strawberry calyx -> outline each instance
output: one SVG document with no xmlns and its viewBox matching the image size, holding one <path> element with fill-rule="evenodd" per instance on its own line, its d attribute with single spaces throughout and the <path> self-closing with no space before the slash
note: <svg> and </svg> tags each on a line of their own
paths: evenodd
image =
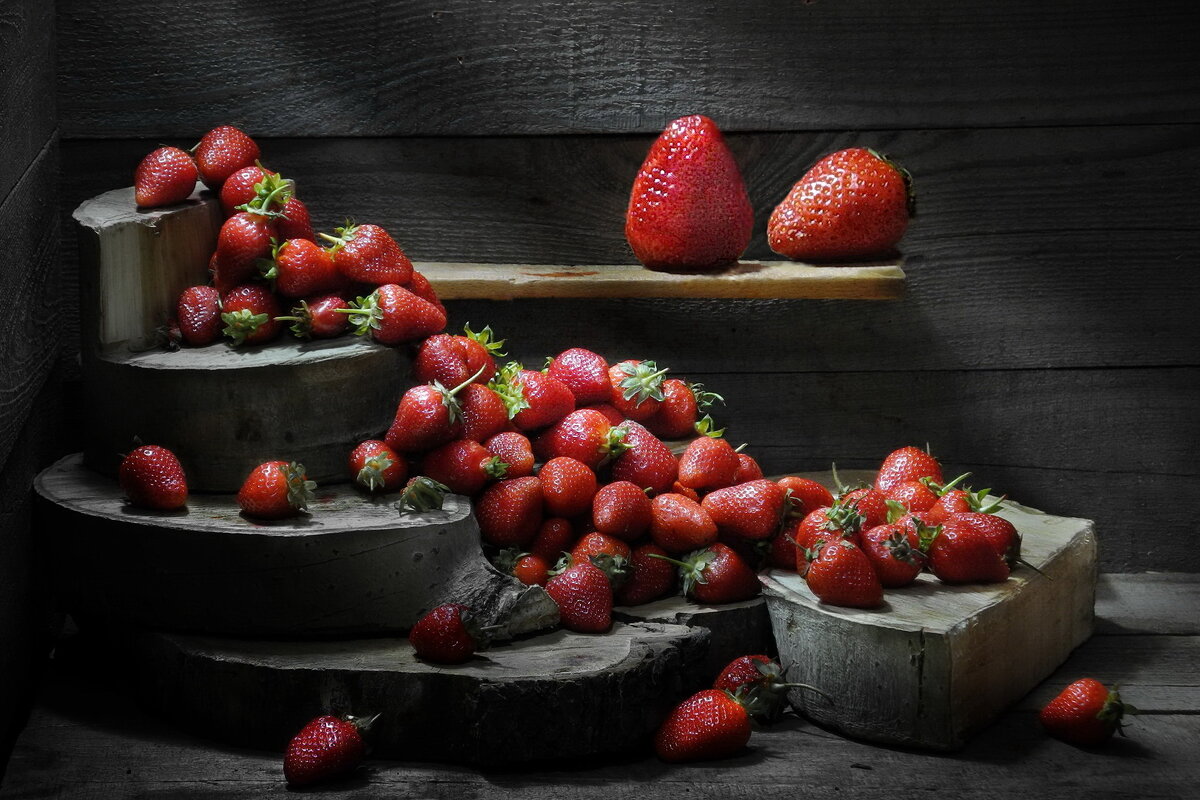
<svg viewBox="0 0 1200 800">
<path fill-rule="evenodd" d="M 501 351 L 505 344 L 505 340 L 493 340 L 495 335 L 490 326 L 486 325 L 483 329 L 477 332 L 472 330 L 469 322 L 464 325 L 463 331 L 466 337 L 479 344 L 491 355 L 498 357 L 505 357 L 507 354 Z"/>
<path fill-rule="evenodd" d="M 770 718 L 775 714 L 779 703 L 770 694 L 750 685 L 744 685 L 731 692 L 727 690 L 722 690 L 728 697 L 741 706 L 750 716 L 758 718 Z"/>
<path fill-rule="evenodd" d="M 292 308 L 290 315 L 274 317 L 276 321 L 292 323 L 289 327 L 293 334 L 299 338 L 306 339 L 311 338 L 313 316 L 306 300 L 301 300 L 299 305 Z"/>
<path fill-rule="evenodd" d="M 509 419 L 512 419 L 521 411 L 531 407 L 525 396 L 523 383 L 520 378 L 519 373 L 525 368 L 520 362 L 512 361 L 499 368 L 487 385 L 500 396 L 505 405 Z"/>
<path fill-rule="evenodd" d="M 912 566 L 921 566 L 924 560 L 921 551 L 913 548 L 908 538 L 902 530 L 895 530 L 888 538 L 883 541 L 883 545 L 891 554 L 894 559 Z M 919 527 L 921 523 L 916 523 Z"/>
<path fill-rule="evenodd" d="M 309 504 L 315 499 L 314 491 L 317 486 L 316 482 L 307 479 L 304 465 L 294 461 L 281 468 L 281 472 L 285 480 L 287 488 L 287 503 L 296 510 L 306 510 Z"/>
<path fill-rule="evenodd" d="M 696 382 L 686 384 L 693 395 L 698 411 L 706 411 L 717 402 L 725 404 L 725 398 L 719 394 L 705 390 L 702 383 Z"/>
<path fill-rule="evenodd" d="M 520 559 L 531 554 L 527 551 L 523 551 L 515 546 L 498 551 L 491 559 L 492 565 L 500 572 L 507 575 L 512 575 Z"/>
<path fill-rule="evenodd" d="M 938 483 L 928 476 L 919 478 L 918 481 L 933 491 L 939 497 L 945 496 L 949 492 L 954 489 L 964 480 L 973 473 L 967 472 L 960 475 L 948 482 L 943 484 Z"/>
<path fill-rule="evenodd" d="M 646 556 L 663 560 L 678 566 L 681 583 L 681 588 L 684 595 L 689 595 L 697 583 L 702 584 L 708 583 L 705 571 L 715 562 L 718 557 L 711 549 L 701 549 L 688 554 L 681 559 L 676 559 L 659 554 L 650 553 Z"/>
<path fill-rule="evenodd" d="M 834 496 L 839 499 L 843 496 L 853 491 L 864 488 L 869 488 L 865 482 L 861 481 L 851 484 L 843 483 L 837 469 L 836 464 L 831 462 L 831 471 L 835 487 Z"/>
<path fill-rule="evenodd" d="M 355 726 L 360 734 L 367 733 L 372 726 L 381 716 L 381 712 L 367 717 L 358 716 L 347 714 L 342 716 L 341 719 Z"/>
<path fill-rule="evenodd" d="M 611 427 L 605 437 L 604 441 L 600 446 L 600 451 L 604 454 L 599 466 L 607 464 L 615 459 L 630 448 L 627 439 L 629 429 L 624 424 Z"/>
<path fill-rule="evenodd" d="M 457 395 L 483 373 L 486 368 L 485 364 L 479 368 L 476 373 L 452 389 L 447 389 L 439 382 L 435 380 L 431 384 L 440 395 L 443 405 L 447 408 L 448 422 L 452 425 L 462 417 L 462 409 L 457 399 Z"/>
<path fill-rule="evenodd" d="M 823 524 L 824 529 L 832 533 L 845 534 L 851 534 L 861 531 L 862 527 L 866 520 L 865 516 L 858 511 L 858 501 L 852 501 L 847 503 L 839 499 L 835 501 L 826 513 L 827 521 Z"/>
<path fill-rule="evenodd" d="M 262 168 L 261 163 L 256 162 L 266 175 L 264 179 L 254 185 L 256 196 L 248 202 L 235 207 L 236 210 L 274 219 L 287 218 L 281 209 L 294 194 L 294 182 Z M 278 206 L 278 210 L 272 209 L 273 205 Z"/>
<path fill-rule="evenodd" d="M 618 383 L 622 391 L 621 397 L 626 401 L 635 400 L 635 405 L 639 406 L 649 399 L 661 401 L 665 398 L 662 388 L 664 376 L 668 372 L 668 368 L 658 369 L 654 361 L 643 361 L 636 364 L 625 362 L 620 365 L 620 370 L 627 376 Z"/>
<path fill-rule="evenodd" d="M 1123 702 L 1118 691 L 1119 687 L 1115 683 L 1108 693 L 1101 710 L 1097 713 L 1096 718 L 1100 721 L 1114 725 L 1120 735 L 1125 736 L 1124 727 L 1124 716 L 1138 714 L 1138 709 L 1130 704 Z"/>
<path fill-rule="evenodd" d="M 603 572 L 608 578 L 611 586 L 615 589 L 621 588 L 628 579 L 630 574 L 630 566 L 628 560 L 623 556 L 607 553 L 599 553 L 589 556 L 589 561 Z"/>
<path fill-rule="evenodd" d="M 356 482 L 371 492 L 380 491 L 385 488 L 386 482 L 384 473 L 396 463 L 385 453 L 381 452 L 366 459 L 363 466 L 356 475 Z"/>
<path fill-rule="evenodd" d="M 509 468 L 509 464 L 505 462 L 498 456 L 494 456 L 484 463 L 483 469 L 484 473 L 490 478 L 497 480 L 501 480 L 506 477 Z"/>
<path fill-rule="evenodd" d="M 226 327 L 222 330 L 223 334 L 231 340 L 230 344 L 235 347 L 245 344 L 246 339 L 257 332 L 259 328 L 270 320 L 270 316 L 264 312 L 256 314 L 249 309 L 241 309 L 222 313 L 221 318 Z"/>
<path fill-rule="evenodd" d="M 343 226 L 335 227 L 333 236 L 322 232 L 317 234 L 321 238 L 331 243 L 330 254 L 335 255 L 355 238 L 359 226 L 355 224 L 352 220 L 347 219 Z"/>
<path fill-rule="evenodd" d="M 411 480 L 401 493 L 400 497 L 394 506 L 401 515 L 410 511 L 419 513 L 442 508 L 446 494 L 450 491 L 449 487 L 426 476 L 417 476 Z"/>
<path fill-rule="evenodd" d="M 572 568 L 575 564 L 573 556 L 569 552 L 563 551 L 562 555 L 547 572 L 548 576 L 553 577 L 561 574 Z"/>
<path fill-rule="evenodd" d="M 347 308 L 335 309 L 335 313 L 348 314 L 351 325 L 355 326 L 353 333 L 359 336 L 367 335 L 372 329 L 379 329 L 382 325 L 383 312 L 379 305 L 379 292 L 377 290 L 364 297 L 361 296 L 349 302 Z"/>
<path fill-rule="evenodd" d="M 938 525 L 930 526 L 918 520 L 914 520 L 914 524 L 918 538 L 918 550 L 923 554 L 927 555 L 933 542 L 942 531 L 942 526 Z"/>
<path fill-rule="evenodd" d="M 722 438 L 726 429 L 715 429 L 715 422 L 710 415 L 706 415 L 694 424 L 694 429 L 698 435 L 715 439 Z"/>
</svg>

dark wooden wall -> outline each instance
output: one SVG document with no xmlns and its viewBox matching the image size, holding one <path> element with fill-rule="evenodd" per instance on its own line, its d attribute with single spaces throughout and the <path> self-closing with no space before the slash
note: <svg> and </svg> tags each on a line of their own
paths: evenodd
<svg viewBox="0 0 1200 800">
<path fill-rule="evenodd" d="M 489 322 L 510 339 L 514 354 L 533 360 L 575 344 L 610 356 L 652 358 L 725 394 L 732 437 L 747 441 L 768 470 L 870 465 L 895 445 L 929 442 L 952 470 L 975 470 L 979 481 L 1048 511 L 1098 519 L 1104 568 L 1111 570 L 1200 570 L 1190 522 L 1200 499 L 1200 362 L 1197 331 L 1200 255 L 1200 69 L 1192 4 L 1016 0 L 1007 3 L 859 0 L 832 2 L 481 2 L 477 0 L 212 3 L 194 16 L 142 0 L 59 0 L 59 85 L 63 139 L 62 213 L 88 196 L 129 182 L 134 164 L 157 142 L 189 145 L 213 124 L 234 122 L 261 139 L 267 164 L 297 179 L 319 225 L 328 227 L 348 215 L 393 227 L 414 259 L 570 263 L 631 261 L 621 230 L 629 186 L 650 141 L 667 121 L 684 113 L 706 112 L 723 126 L 746 174 L 761 223 L 749 255 L 767 257 L 761 222 L 808 165 L 825 152 L 855 143 L 879 146 L 914 172 L 921 210 L 906 239 L 909 297 L 897 303 L 790 301 L 465 301 L 452 304 L 452 324 Z M 73 240 L 64 240 L 64 274 L 74 272 Z"/>
</svg>

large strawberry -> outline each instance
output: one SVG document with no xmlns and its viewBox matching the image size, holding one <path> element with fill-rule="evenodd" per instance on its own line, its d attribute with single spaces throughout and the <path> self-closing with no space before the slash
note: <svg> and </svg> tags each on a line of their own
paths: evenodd
<svg viewBox="0 0 1200 800">
<path fill-rule="evenodd" d="M 547 582 L 545 590 L 559 607 L 560 622 L 564 628 L 572 631 L 590 633 L 603 633 L 612 626 L 613 594 L 609 578 L 602 570 L 587 560 L 573 565 Z"/>
<path fill-rule="evenodd" d="M 444 310 L 397 284 L 386 284 L 380 286 L 368 296 L 357 298 L 348 313 L 358 335 L 369 335 L 380 344 L 391 345 L 415 341 L 442 331 L 445 327 L 447 319 Z"/>
<path fill-rule="evenodd" d="M 560 518 L 549 518 L 543 520 L 531 542 L 527 545 L 530 553 L 541 557 L 549 564 L 556 564 L 563 555 L 568 553 L 572 549 L 577 538 L 575 530 L 570 521 Z"/>
<path fill-rule="evenodd" d="M 761 479 L 764 477 L 764 473 L 756 459 L 744 452 L 737 452 L 739 464 L 738 471 L 735 477 L 734 483 L 739 484 Z"/>
<path fill-rule="evenodd" d="M 775 482 L 764 478 L 715 490 L 704 496 L 701 504 L 716 524 L 721 533 L 745 539 L 760 540 L 769 538 L 776 534 L 781 526 L 785 509 L 786 491 Z"/>
<path fill-rule="evenodd" d="M 1021 536 L 1012 522 L 996 515 L 976 512 L 959 512 L 951 515 L 943 525 L 943 530 L 949 526 L 953 531 L 962 528 L 972 528 L 978 535 L 986 539 L 1011 568 L 1022 562 L 1021 555 Z"/>
<path fill-rule="evenodd" d="M 655 544 L 672 554 L 684 553 L 702 548 L 716 541 L 718 535 L 717 526 L 699 503 L 683 495 L 671 492 L 657 495 L 651 503 L 650 535 Z"/>
<path fill-rule="evenodd" d="M 228 177 L 223 184 L 220 191 L 220 201 L 226 217 L 236 214 L 239 206 L 255 204 L 260 208 L 265 208 L 264 203 L 272 207 L 268 210 L 282 210 L 284 204 L 292 195 L 293 188 L 290 181 L 286 181 L 277 174 L 256 164 L 239 169 Z"/>
<path fill-rule="evenodd" d="M 912 446 L 906 446 L 893 451 L 883 460 L 874 483 L 874 488 L 885 494 L 894 487 L 906 481 L 912 481 L 926 478 L 935 483 L 941 483 L 943 479 L 941 465 L 927 450 Z"/>
<path fill-rule="evenodd" d="M 750 709 L 753 716 L 761 716 L 768 721 L 775 720 L 782 712 L 787 702 L 787 690 L 791 688 L 802 688 L 824 694 L 817 688 L 806 684 L 786 682 L 784 675 L 785 670 L 780 663 L 764 654 L 739 656 L 725 666 L 714 680 L 712 688 L 736 694 L 740 692 L 754 699 L 754 706 Z"/>
<path fill-rule="evenodd" d="M 281 333 L 284 325 L 278 320 L 281 310 L 277 297 L 262 284 L 246 284 L 235 287 L 224 295 L 221 300 L 222 311 L 221 319 L 225 325 L 223 332 L 233 346 L 262 344 L 272 340 Z"/>
<path fill-rule="evenodd" d="M 660 408 L 664 397 L 662 386 L 667 369 L 659 369 L 653 361 L 626 360 L 613 365 L 609 370 L 610 393 L 608 402 L 627 418 L 641 422 L 654 416 Z"/>
<path fill-rule="evenodd" d="M 530 441 L 523 434 L 516 432 L 501 432 L 486 439 L 483 443 L 490 453 L 508 465 L 507 474 L 509 478 L 533 476 L 535 460 Z M 464 422 L 464 438 L 466 433 L 466 426 Z"/>
<path fill-rule="evenodd" d="M 540 480 L 536 477 L 523 477 L 502 480 L 487 487 L 475 502 L 475 513 L 483 540 L 498 547 L 518 546 L 523 547 L 530 543 L 538 532 L 543 519 L 543 493 Z"/>
<path fill-rule="evenodd" d="M 883 605 L 883 587 L 871 562 L 859 547 L 846 540 L 839 540 L 820 545 L 818 555 L 810 560 L 805 576 L 809 587 L 822 603 L 840 606 L 870 609 Z"/>
<path fill-rule="evenodd" d="M 706 417 L 696 426 L 698 432 L 702 434 L 690 442 L 679 458 L 678 475 L 679 483 L 698 492 L 706 492 L 734 485 L 740 465 L 738 454 L 726 439 L 722 438 L 723 430 L 713 430 L 711 417 Z"/>
<path fill-rule="evenodd" d="M 559 422 L 575 410 L 575 398 L 567 385 L 546 373 L 525 369 L 519 362 L 510 362 L 498 371 L 488 385 L 504 398 L 510 418 L 520 431 L 536 431 Z"/>
<path fill-rule="evenodd" d="M 537 437 L 533 444 L 535 454 L 544 461 L 559 456 L 570 456 L 596 470 L 616 457 L 627 449 L 626 437 L 627 427 L 615 425 L 602 413 L 594 409 L 578 409 L 568 414 Z"/>
<path fill-rule="evenodd" d="M 295 462 L 271 461 L 255 467 L 248 476 L 237 494 L 237 503 L 247 516 L 264 519 L 279 519 L 293 516 L 306 509 L 313 499 L 314 482 L 308 480 L 303 465 Z"/>
<path fill-rule="evenodd" d="M 992 583 L 1005 581 L 1009 577 L 1010 569 L 1005 559 L 989 536 L 970 522 L 955 521 L 955 517 L 951 517 L 933 538 L 927 550 L 930 568 L 939 579 L 946 583 Z"/>
<path fill-rule="evenodd" d="M 282 296 L 292 300 L 313 295 L 331 293 L 345 288 L 345 280 L 336 269 L 327 250 L 307 239 L 285 240 L 272 248 L 272 260 L 260 262 L 260 272 L 265 279 L 272 281 L 275 289 Z"/>
<path fill-rule="evenodd" d="M 141 208 L 152 208 L 172 205 L 186 200 L 194 191 L 198 175 L 197 168 L 190 154 L 176 147 L 160 147 L 149 154 L 138 164 L 134 176 L 135 202 Z"/>
<path fill-rule="evenodd" d="M 637 259 L 651 269 L 692 272 L 719 269 L 734 263 L 749 244 L 753 228 L 753 210 L 739 169 L 716 123 L 703 115 L 690 115 L 671 122 L 653 144 L 633 184 L 625 225 L 625 235 Z"/>
<path fill-rule="evenodd" d="M 778 484 L 788 493 L 789 501 L 787 513 L 792 517 L 802 517 L 815 510 L 832 506 L 834 501 L 832 493 L 824 486 L 816 481 L 796 476 L 787 476 L 778 480 Z"/>
<path fill-rule="evenodd" d="M 665 439 L 684 439 L 696 435 L 695 426 L 700 418 L 700 413 L 708 409 L 714 402 L 723 401 L 722 396 L 704 390 L 702 384 L 689 382 L 674 378 L 665 378 L 661 386 L 663 398 L 657 411 L 642 423 L 655 435 Z"/>
<path fill-rule="evenodd" d="M 751 715 L 745 706 L 745 696 L 738 697 L 724 690 L 708 689 L 699 692 L 680 703 L 664 721 L 653 737 L 656 756 L 671 763 L 724 758 L 742 751 L 749 741 L 752 732 Z"/>
<path fill-rule="evenodd" d="M 871 562 L 884 588 L 897 588 L 912 584 L 925 565 L 925 557 L 920 548 L 919 535 L 915 528 L 893 523 L 881 525 L 861 532 L 860 536 L 861 548 Z"/>
<path fill-rule="evenodd" d="M 459 664 L 469 660 L 476 651 L 487 648 L 488 640 L 468 606 L 456 603 L 449 603 L 437 607 L 423 615 L 410 630 L 408 640 L 418 658 L 437 664 Z"/>
<path fill-rule="evenodd" d="M 680 560 L 665 559 L 678 566 L 683 592 L 689 598 L 699 603 L 714 605 L 748 600 L 759 595 L 761 586 L 756 573 L 733 549 L 719 542 L 715 542 L 702 549 L 689 554 Z"/>
<path fill-rule="evenodd" d="M 463 423 L 462 438 L 474 440 L 482 443 L 499 434 L 510 430 L 508 410 L 503 398 L 487 386 L 472 381 L 465 386 L 459 395 Z M 533 469 L 530 465 L 530 471 L 522 474 L 530 474 Z M 531 446 L 526 441 L 526 449 Z M 514 474 L 510 472 L 510 476 L 520 476 Z"/>
<path fill-rule="evenodd" d="M 462 410 L 457 397 L 472 381 L 468 381 L 450 389 L 436 383 L 413 387 L 407 390 L 400 400 L 393 422 L 385 437 L 387 444 L 400 452 L 409 453 L 427 451 L 461 437 L 463 427 Z"/>
<path fill-rule="evenodd" d="M 840 503 L 857 511 L 863 518 L 862 528 L 867 529 L 885 523 L 887 519 L 887 499 L 882 493 L 872 488 L 865 487 L 845 492 L 838 497 Z"/>
<path fill-rule="evenodd" d="M 282 239 L 303 239 L 315 241 L 316 237 L 311 221 L 309 210 L 305 204 L 293 195 L 284 202 L 280 216 L 277 221 L 278 236 Z"/>
<path fill-rule="evenodd" d="M 851 261 L 889 256 L 905 233 L 913 208 L 910 175 L 893 162 L 867 148 L 850 148 L 833 153 L 818 161 L 794 186 L 772 213 L 768 223 L 768 243 L 773 250 L 791 259 L 807 261 Z"/>
<path fill-rule="evenodd" d="M 621 605 L 636 605 L 652 601 L 666 595 L 674 587 L 676 571 L 671 563 L 655 556 L 667 556 L 666 551 L 652 543 L 643 543 L 632 550 L 626 570 L 625 579 L 616 590 L 616 601 Z"/>
<path fill-rule="evenodd" d="M 554 357 L 547 366 L 547 373 L 568 386 L 579 405 L 608 401 L 610 393 L 608 374 L 609 365 L 603 357 L 591 351 L 581 348 L 571 348 Z"/>
<path fill-rule="evenodd" d="M 597 531 L 593 531 L 582 535 L 569 552 L 571 563 L 580 563 L 588 560 L 599 565 L 603 563 L 594 559 L 599 556 L 608 556 L 614 562 L 615 570 L 605 569 L 612 579 L 614 572 L 624 578 L 625 568 L 632 554 L 632 549 L 628 543 L 618 538 Z"/>
<path fill-rule="evenodd" d="M 309 721 L 290 741 L 285 752 L 283 767 L 284 776 L 289 786 L 298 787 L 310 785 L 351 771 L 359 766 L 366 752 L 366 745 L 362 736 L 379 715 L 364 719 L 324 715 Z"/>
<path fill-rule="evenodd" d="M 507 474 L 507 465 L 475 440 L 459 439 L 441 446 L 425 454 L 421 462 L 421 470 L 423 474 L 447 486 L 451 492 L 472 496 L 481 491 L 489 482 L 505 478 Z"/>
<path fill-rule="evenodd" d="M 350 307 L 339 293 L 328 293 L 309 297 L 291 309 L 291 314 L 277 317 L 278 322 L 291 322 L 290 329 L 297 338 L 306 339 L 316 339 L 333 338 L 344 334 L 349 328 L 349 318 L 341 311 Z"/>
<path fill-rule="evenodd" d="M 1049 734 L 1068 743 L 1085 746 L 1097 746 L 1110 738 L 1115 731 L 1122 731 L 1122 718 L 1129 713 L 1136 713 L 1136 709 L 1122 701 L 1116 687 L 1110 690 L 1094 678 L 1084 678 L 1071 683 L 1039 712 L 1040 722 Z"/>
<path fill-rule="evenodd" d="M 1002 499 L 989 496 L 991 490 L 986 488 L 978 491 L 969 489 L 947 488 L 935 503 L 924 513 L 929 524 L 938 525 L 943 523 L 951 516 L 958 513 L 975 512 L 990 514 L 1000 509 Z"/>
<path fill-rule="evenodd" d="M 260 155 L 260 149 L 251 137 L 235 127 L 227 125 L 215 127 L 206 133 L 192 151 L 201 180 L 211 189 L 219 191 L 227 178 L 240 169 L 254 165 Z"/>
<path fill-rule="evenodd" d="M 220 295 L 215 287 L 200 285 L 186 288 L 179 296 L 176 306 L 176 318 L 182 340 L 192 346 L 203 346 L 219 340 L 222 328 Z"/>
<path fill-rule="evenodd" d="M 178 459 L 170 449 L 155 445 L 140 445 L 125 456 L 119 466 L 118 479 L 120 487 L 132 505 L 143 508 L 168 511 L 180 509 L 187 505 L 188 493 L 186 477 Z"/>
<path fill-rule="evenodd" d="M 621 538 L 626 541 L 634 541 L 649 529 L 652 519 L 652 502 L 643 490 L 632 483 L 625 481 L 615 481 L 596 490 L 592 503 L 592 522 L 597 531 Z"/>
<path fill-rule="evenodd" d="M 408 477 L 408 466 L 406 461 L 384 442 L 379 440 L 366 440 L 357 445 L 349 457 L 349 470 L 354 479 L 355 484 L 370 492 L 389 492 L 399 490 L 405 483 Z"/>
<path fill-rule="evenodd" d="M 542 482 L 546 510 L 551 516 L 566 517 L 575 517 L 592 509 L 594 497 L 598 488 L 597 479 L 593 470 L 578 460 L 568 457 L 557 457 L 545 463 L 537 475 Z"/>
<path fill-rule="evenodd" d="M 411 262 L 397 243 L 382 227 L 372 224 L 356 225 L 349 222 L 344 226 L 336 228 L 334 237 L 323 233 L 319 236 L 332 244 L 334 264 L 350 281 L 379 286 L 387 284 L 407 285 L 414 273 Z"/>
<path fill-rule="evenodd" d="M 498 351 L 504 346 L 504 340 L 492 341 L 493 333 L 489 325 L 478 332 L 472 331 L 468 324 L 465 328 L 465 335 L 437 334 L 425 339 L 419 346 L 412 365 L 413 377 L 417 382 L 428 383 L 436 380 L 445 385 L 456 385 L 476 374 L 475 381 L 485 385 L 495 375 L 496 369 L 493 354 L 504 355 Z"/>
<path fill-rule="evenodd" d="M 626 448 L 612 463 L 611 472 L 613 481 L 625 480 L 656 493 L 669 492 L 678 477 L 678 462 L 670 448 L 641 425 L 631 420 L 622 425 L 626 431 L 624 442 Z"/>
<path fill-rule="evenodd" d="M 236 286 L 259 276 L 259 259 L 270 259 L 272 252 L 272 241 L 277 235 L 276 219 L 269 215 L 241 210 L 223 223 L 218 235 L 217 248 L 210 263 L 216 288 L 224 294 Z"/>
</svg>

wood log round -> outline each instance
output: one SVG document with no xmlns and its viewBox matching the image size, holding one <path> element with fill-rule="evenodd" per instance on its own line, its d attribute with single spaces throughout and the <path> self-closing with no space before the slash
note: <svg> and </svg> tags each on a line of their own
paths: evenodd
<svg viewBox="0 0 1200 800">
<path fill-rule="evenodd" d="M 406 639 L 385 638 L 333 641 L 253 641 L 151 633 L 135 634 L 132 647 L 122 652 L 139 674 L 134 682 L 144 704 L 187 729 L 233 745 L 280 751 L 307 720 L 324 713 L 381 714 L 370 731 L 371 751 L 381 757 L 494 765 L 648 749 L 648 739 L 672 705 L 688 692 L 708 635 L 704 629 L 669 625 L 616 623 L 607 634 L 577 634 L 561 630 L 491 646 L 463 665 L 439 666 L 417 659 Z"/>
<path fill-rule="evenodd" d="M 1005 583 L 949 586 L 924 573 L 912 587 L 885 591 L 885 607 L 869 611 L 821 604 L 798 573 L 772 569 L 760 575 L 780 654 L 790 680 L 820 687 L 829 698 L 803 689 L 790 690 L 791 706 L 819 724 L 864 740 L 934 749 L 956 749 L 1054 671 L 1093 632 L 1097 545 L 1093 523 L 1085 519 L 1057 517 L 1006 500 L 998 514 L 1014 523 L 1023 537 L 1022 556 L 1042 573 L 1019 565 Z M 831 484 L 829 473 L 803 473 L 807 476 Z M 842 476 L 853 481 L 860 474 L 856 472 Z"/>
<path fill-rule="evenodd" d="M 229 495 L 191 495 L 186 510 L 170 513 L 146 511 L 127 505 L 116 482 L 84 467 L 78 454 L 61 460 L 38 476 L 36 529 L 58 556 L 58 590 L 66 608 L 84 618 L 159 629 L 250 636 L 325 636 L 385 633 L 406 630 L 426 611 L 444 602 L 461 602 L 475 608 L 487 624 L 504 624 L 507 636 L 556 625 L 558 608 L 540 587 L 528 587 L 492 568 L 481 552 L 478 528 L 466 497 L 448 495 L 441 510 L 400 514 L 394 507 L 396 494 L 371 498 L 346 485 L 320 488 L 307 514 L 269 523 L 244 517 Z"/>
</svg>

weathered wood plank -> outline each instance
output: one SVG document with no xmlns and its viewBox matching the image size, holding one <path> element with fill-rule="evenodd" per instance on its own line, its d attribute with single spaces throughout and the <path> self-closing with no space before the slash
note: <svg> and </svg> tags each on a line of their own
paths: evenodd
<svg viewBox="0 0 1200 800">
<path fill-rule="evenodd" d="M 1117 574 L 1101 575 L 1097 590 L 1097 631 L 1106 634 L 1145 634 L 1150 633 L 1200 635 L 1200 575 L 1175 572 Z"/>
<path fill-rule="evenodd" d="M 215 122 L 234 121 L 273 135 L 429 135 L 656 131 L 676 115 L 705 111 L 731 130 L 994 126 L 1198 120 L 1200 89 L 1188 3 L 1157 3 L 1153 15 L 1119 2 L 1049 4 L 1030 0 L 980 8 L 977 4 L 920 2 L 883 6 L 869 0 L 832 3 L 634 3 L 621 0 L 590 4 L 476 3 L 465 0 L 418 0 L 381 4 L 360 0 L 303 4 L 218 2 L 207 6 L 205 15 L 189 19 L 131 0 L 95 5 L 74 0 L 60 3 L 62 118 L 70 136 L 197 135 Z M 273 58 L 261 58 L 264 41 L 286 43 Z M 347 32 L 329 35 L 329 20 L 347 20 Z M 128 70 L 126 55 L 137 51 L 141 68 Z M 210 20 L 222 20 L 216 36 Z"/>
<path fill-rule="evenodd" d="M 0 151 L 4 156 L 0 161 L 0 200 L 6 197 L 54 134 L 57 125 L 55 80 L 54 37 L 55 5 L 38 0 L 21 0 L 0 5 Z"/>
</svg>

